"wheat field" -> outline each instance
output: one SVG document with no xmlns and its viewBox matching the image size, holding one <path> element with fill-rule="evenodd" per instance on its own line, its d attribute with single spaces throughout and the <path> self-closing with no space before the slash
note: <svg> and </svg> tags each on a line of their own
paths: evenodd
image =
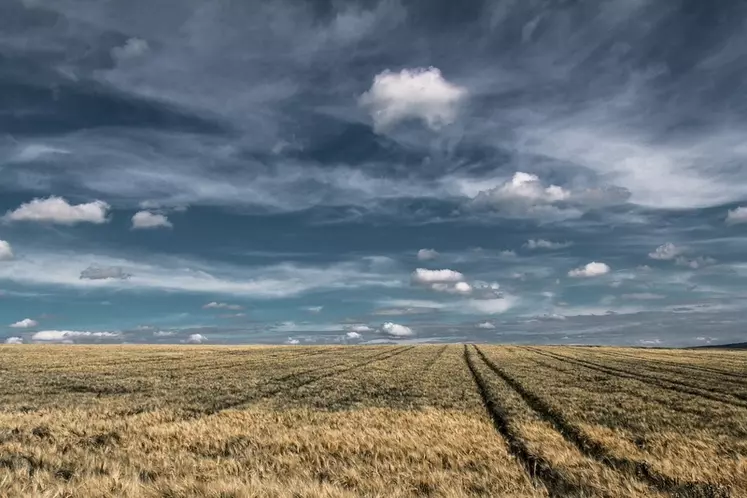
<svg viewBox="0 0 747 498">
<path fill-rule="evenodd" d="M 747 497 L 747 354 L 722 350 L 646 350 L 615 348 L 447 345 L 326 347 L 91 346 L 0 346 L 0 496 L 17 497 L 399 497 L 421 496 L 596 497 Z"/>
</svg>

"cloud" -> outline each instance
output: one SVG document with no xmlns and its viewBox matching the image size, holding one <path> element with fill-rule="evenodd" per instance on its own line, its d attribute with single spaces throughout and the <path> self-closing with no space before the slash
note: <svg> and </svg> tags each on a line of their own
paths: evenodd
<svg viewBox="0 0 747 498">
<path fill-rule="evenodd" d="M 738 224 L 747 223 L 747 206 L 745 207 L 738 207 L 732 210 L 728 210 L 727 216 L 725 220 L 726 223 L 731 225 Z"/>
<path fill-rule="evenodd" d="M 191 334 L 185 341 L 186 343 L 195 344 L 200 344 L 208 341 L 208 338 L 204 335 L 197 333 L 199 334 Z"/>
<path fill-rule="evenodd" d="M 358 325 L 353 325 L 348 327 L 349 331 L 352 333 L 357 333 L 357 334 L 373 332 L 375 330 L 373 329 L 367 325 L 360 324 Z"/>
<path fill-rule="evenodd" d="M 145 40 L 137 38 L 129 38 L 123 46 L 112 48 L 111 53 L 112 58 L 121 63 L 125 61 L 139 57 L 148 52 L 150 48 L 148 42 Z"/>
<path fill-rule="evenodd" d="M 492 330 L 496 328 L 495 324 L 486 321 L 486 322 L 477 323 L 476 328 L 488 330 Z"/>
<path fill-rule="evenodd" d="M 7 344 L 23 344 L 23 340 L 21 337 L 13 336 L 15 337 L 10 337 L 5 340 L 4 343 Z"/>
<path fill-rule="evenodd" d="M 599 276 L 604 275 L 610 272 L 610 268 L 607 264 L 598 262 L 591 262 L 582 267 L 569 271 L 568 274 L 569 277 L 578 278 L 595 277 Z"/>
<path fill-rule="evenodd" d="M 290 345 L 297 345 L 301 342 L 297 339 L 295 339 L 291 337 L 289 337 L 285 342 L 285 344 Z"/>
<path fill-rule="evenodd" d="M 512 258 L 517 256 L 516 252 L 513 250 L 503 250 L 498 254 L 502 257 Z"/>
<path fill-rule="evenodd" d="M 321 312 L 323 310 L 323 306 L 308 306 L 303 308 L 306 311 L 313 314 L 317 314 Z"/>
<path fill-rule="evenodd" d="M 667 297 L 661 294 L 649 293 L 630 293 L 626 294 L 623 294 L 621 297 L 625 299 L 640 300 L 655 300 L 664 299 Z"/>
<path fill-rule="evenodd" d="M 463 281 L 465 277 L 460 272 L 448 269 L 430 270 L 422 268 L 418 268 L 411 274 L 411 279 L 413 283 L 425 285 L 437 283 L 451 283 Z"/>
<path fill-rule="evenodd" d="M 86 280 L 104 280 L 111 279 L 126 280 L 132 277 L 132 274 L 126 272 L 122 267 L 116 266 L 100 266 L 92 265 L 80 272 L 79 279 Z"/>
<path fill-rule="evenodd" d="M 167 331 L 159 330 L 153 332 L 153 336 L 156 337 L 170 337 L 175 335 L 178 333 L 175 331 Z"/>
<path fill-rule="evenodd" d="M 648 254 L 649 258 L 657 260 L 672 260 L 679 256 L 685 249 L 676 246 L 672 243 L 668 242 L 658 247 L 652 252 Z"/>
<path fill-rule="evenodd" d="M 503 296 L 486 299 L 471 299 L 466 302 L 464 306 L 460 305 L 460 307 L 454 311 L 463 312 L 474 312 L 482 314 L 502 314 L 513 308 L 517 301 L 516 297 L 510 296 Z"/>
<path fill-rule="evenodd" d="M 0 261 L 6 261 L 14 259 L 14 254 L 11 245 L 6 241 L 0 239 Z"/>
<path fill-rule="evenodd" d="M 35 161 L 47 157 L 51 158 L 56 155 L 69 154 L 70 151 L 63 149 L 40 144 L 28 144 L 21 149 L 13 158 L 13 161 L 22 163 Z"/>
<path fill-rule="evenodd" d="M 481 191 L 473 198 L 471 205 L 475 207 L 486 206 L 497 211 L 500 215 L 510 218 L 534 218 L 545 221 L 560 220 L 578 218 L 590 209 L 624 203 L 630 195 L 626 190 L 613 187 L 603 187 L 580 189 L 570 189 L 555 185 L 544 186 L 538 175 L 521 172 L 516 172 L 511 179 L 499 186 Z"/>
<path fill-rule="evenodd" d="M 692 269 L 698 269 L 707 266 L 715 264 L 717 262 L 714 258 L 701 256 L 697 257 L 693 259 L 689 259 L 683 256 L 678 256 L 675 260 L 675 265 L 681 266 L 688 267 Z"/>
<path fill-rule="evenodd" d="M 359 333 L 355 331 L 350 331 L 348 332 L 347 332 L 345 337 L 348 339 L 361 339 L 362 337 L 363 336 Z"/>
<path fill-rule="evenodd" d="M 434 249 L 424 249 L 419 250 L 417 254 L 417 259 L 422 261 L 426 261 L 436 259 L 440 254 Z"/>
<path fill-rule="evenodd" d="M 150 229 L 162 227 L 165 228 L 173 228 L 172 224 L 165 215 L 151 212 L 149 211 L 138 211 L 132 218 L 132 229 Z"/>
<path fill-rule="evenodd" d="M 531 250 L 542 249 L 560 249 L 567 248 L 573 245 L 572 242 L 554 242 L 543 239 L 530 239 L 524 246 Z"/>
<path fill-rule="evenodd" d="M 414 335 L 413 330 L 409 327 L 391 322 L 385 322 L 382 326 L 381 331 L 382 333 L 391 337 L 409 337 Z"/>
<path fill-rule="evenodd" d="M 24 318 L 26 319 L 21 320 L 10 325 L 8 325 L 12 328 L 32 328 L 37 326 L 38 322 L 34 320 L 29 318 Z"/>
<path fill-rule="evenodd" d="M 435 291 L 448 293 L 453 294 L 461 294 L 463 295 L 470 294 L 473 290 L 472 286 L 466 282 L 458 282 L 453 284 L 449 283 L 443 283 L 437 282 L 429 285 L 429 288 Z"/>
<path fill-rule="evenodd" d="M 210 302 L 204 305 L 203 304 L 203 309 L 216 309 L 233 310 L 235 311 L 244 309 L 242 305 L 225 303 L 221 302 Z"/>
<path fill-rule="evenodd" d="M 27 203 L 21 204 L 16 210 L 7 212 L 3 219 L 10 221 L 22 221 L 41 222 L 65 225 L 74 225 L 80 223 L 87 223 L 100 224 L 108 222 L 107 214 L 110 207 L 107 203 L 98 200 L 88 203 L 73 205 L 69 204 L 66 200 L 60 197 L 51 196 L 45 199 L 37 198 Z"/>
<path fill-rule="evenodd" d="M 119 332 L 100 332 L 80 331 L 58 330 L 45 330 L 34 333 L 31 337 L 31 340 L 37 342 L 72 342 L 76 339 L 81 338 L 113 338 L 121 336 Z"/>
<path fill-rule="evenodd" d="M 432 129 L 436 130 L 445 125 L 451 124 L 456 118 L 459 104 L 469 94 L 465 88 L 452 84 L 444 79 L 439 69 L 430 66 L 430 68 L 404 69 L 397 73 L 386 70 L 376 76 L 370 89 L 360 97 L 359 104 L 369 112 L 374 122 L 374 130 L 381 132 L 402 121 L 412 119 L 420 119 Z"/>
</svg>

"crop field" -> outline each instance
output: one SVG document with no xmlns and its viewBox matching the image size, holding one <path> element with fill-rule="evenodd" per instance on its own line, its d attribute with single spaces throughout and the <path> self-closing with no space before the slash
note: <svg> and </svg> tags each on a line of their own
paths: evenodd
<svg viewBox="0 0 747 498">
<path fill-rule="evenodd" d="M 598 347 L 537 347 L 462 345 L 291 347 L 149 346 L 29 346 L 0 346 L 0 496 L 19 497 L 317 497 L 494 496 L 523 497 L 747 497 L 747 352 L 716 350 L 646 350 Z"/>
</svg>

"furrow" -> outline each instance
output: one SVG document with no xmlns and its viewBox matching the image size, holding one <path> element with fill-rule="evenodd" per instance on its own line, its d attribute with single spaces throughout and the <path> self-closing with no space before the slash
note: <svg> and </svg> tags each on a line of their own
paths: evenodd
<svg viewBox="0 0 747 498">
<path fill-rule="evenodd" d="M 692 395 L 734 406 L 742 408 L 747 407 L 747 402 L 737 399 L 725 399 L 722 393 L 717 394 L 709 390 L 701 388 L 695 388 L 689 385 L 670 380 L 658 379 L 647 376 L 626 371 L 563 355 L 532 348 L 527 349 L 543 356 L 573 363 L 586 368 L 621 377 L 633 379 L 641 382 L 661 388 Z"/>
<path fill-rule="evenodd" d="M 484 406 L 493 423 L 496 430 L 504 439 L 510 451 L 521 463 L 532 480 L 541 482 L 548 491 L 551 497 L 579 496 L 594 496 L 593 491 L 584 487 L 568 481 L 564 476 L 553 467 L 551 463 L 542 457 L 531 452 L 518 433 L 511 426 L 508 413 L 490 393 L 490 389 L 484 377 L 479 373 L 469 352 L 467 344 L 464 348 L 464 358 L 482 400 Z"/>
<path fill-rule="evenodd" d="M 633 478 L 641 480 L 661 491 L 683 498 L 720 498 L 729 496 L 728 492 L 720 487 L 710 483 L 692 482 L 683 482 L 659 473 L 652 469 L 648 462 L 622 458 L 614 455 L 600 442 L 590 437 L 582 429 L 571 422 L 558 410 L 529 390 L 516 379 L 486 356 L 484 352 L 475 345 L 475 350 L 486 365 L 520 395 L 523 400 L 543 419 L 552 424 L 559 433 L 568 441 L 573 444 L 584 454 L 615 470 L 622 472 Z"/>
</svg>

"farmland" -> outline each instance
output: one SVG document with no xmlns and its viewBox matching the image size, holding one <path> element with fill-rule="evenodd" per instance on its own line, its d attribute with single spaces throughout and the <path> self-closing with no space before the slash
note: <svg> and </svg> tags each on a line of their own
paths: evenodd
<svg viewBox="0 0 747 498">
<path fill-rule="evenodd" d="M 46 346 L 0 346 L 0 496 L 247 497 L 251 496 L 348 497 L 358 496 L 677 497 L 747 497 L 747 353 L 721 350 L 647 350 L 611 348 L 433 345 L 297 347 L 139 346 Z"/>
</svg>

